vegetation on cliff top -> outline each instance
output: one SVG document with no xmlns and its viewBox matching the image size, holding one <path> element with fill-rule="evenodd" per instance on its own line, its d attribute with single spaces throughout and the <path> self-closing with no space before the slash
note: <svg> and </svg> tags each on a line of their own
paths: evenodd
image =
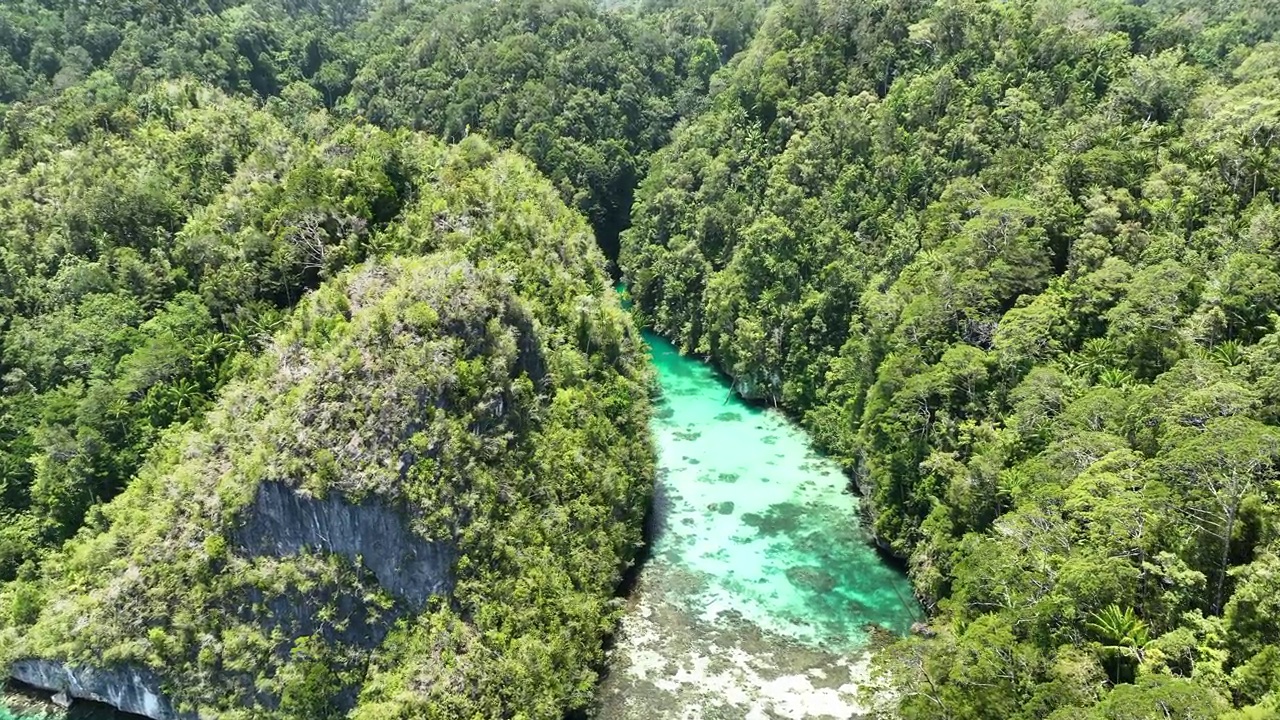
<svg viewBox="0 0 1280 720">
<path fill-rule="evenodd" d="M 310 718 L 331 698 L 364 717 L 550 714 L 584 703 L 608 612 L 600 599 L 633 537 L 650 461 L 643 447 L 644 379 L 634 334 L 608 295 L 609 281 L 579 211 L 611 255 L 622 232 L 621 264 L 643 323 L 722 366 L 741 393 L 791 410 L 857 479 L 877 539 L 907 561 L 938 637 L 905 641 L 880 656 L 893 691 L 878 713 L 909 718 L 1262 717 L 1280 711 L 1277 490 L 1280 325 L 1277 9 L 1268 2 L 814 0 L 662 2 L 610 9 L 571 0 L 501 3 L 279 1 L 127 4 L 27 0 L 0 7 L 0 383 L 0 573 L 5 650 L 79 659 L 96 653 L 169 670 L 175 698 L 212 707 L 257 706 Z M 457 597 L 415 616 L 356 565 L 330 557 L 242 558 L 226 533 L 266 477 L 312 492 L 378 496 L 410 513 L 421 537 L 459 542 Z M 384 400 L 369 377 L 452 397 L 435 415 L 464 485 L 435 483 L 334 451 L 360 421 L 339 409 Z M 314 628 L 258 607 L 258 592 L 316 602 Z M 345 642 L 343 634 L 392 617 L 401 621 L 377 648 Z M 380 362 L 430 345 L 449 358 L 401 373 Z M 368 436 L 441 467 L 404 433 Z M 524 153 L 551 182 L 534 179 L 533 165 L 494 151 L 473 133 Z M 229 417 L 238 407 L 279 408 L 240 428 Z M 208 619 L 164 611 L 180 598 L 206 610 Z M 318 386 L 289 367 L 327 372 L 343 381 Z M 409 131 L 433 132 L 463 143 L 453 150 Z M 375 330 L 382 325 L 419 344 L 400 347 Z M 130 598 L 130 614 L 110 614 L 114 598 Z M 221 431 L 241 445 L 201 444 Z M 583 452 L 610 437 L 605 455 Z"/>
<path fill-rule="evenodd" d="M 552 180 L 564 201 L 585 214 L 607 247 L 627 220 L 631 187 L 678 118 L 703 106 L 710 74 L 747 41 L 759 2 L 713 1 L 612 11 L 574 0 L 479 4 L 270 0 L 132 4 L 32 0 L 0 6 L 0 172 L 7 179 L 0 191 L 0 446 L 0 580 L 12 578 L 22 564 L 74 534 L 89 508 L 120 493 L 159 434 L 173 423 L 200 417 L 234 369 L 238 352 L 254 353 L 300 296 L 338 269 L 379 250 L 379 231 L 399 214 L 413 194 L 396 150 L 369 143 L 359 154 L 322 150 L 339 125 L 367 118 L 387 130 L 425 129 L 457 142 L 472 132 L 520 149 Z"/>
<path fill-rule="evenodd" d="M 328 276 L 269 336 L 253 336 L 262 353 L 234 355 L 225 385 L 202 417 L 165 432 L 126 491 L 113 502 L 92 509 L 80 534 L 2 591 L 4 661 L 25 657 L 153 668 L 176 705 L 232 717 L 440 717 L 557 716 L 588 701 L 613 611 L 608 600 L 637 541 L 654 469 L 647 431 L 649 379 L 641 342 L 618 302 L 589 229 L 527 162 L 472 138 L 453 148 L 410 132 L 390 134 L 359 125 L 334 128 L 323 142 L 283 153 L 274 169 L 246 162 L 179 231 L 180 247 L 203 250 L 198 296 L 187 302 L 209 313 L 225 292 L 271 292 L 246 280 L 239 254 L 253 247 L 296 274 L 279 291 L 296 295 Z M 406 599 L 392 596 L 364 568 L 332 555 L 251 556 L 235 540 L 262 482 L 281 482 L 305 495 L 381 503 L 406 516 L 419 537 L 456 548 L 455 589 L 415 614 Z M 311 202 L 292 208 L 299 186 Z M 368 254 L 377 258 L 343 270 Z"/>
</svg>

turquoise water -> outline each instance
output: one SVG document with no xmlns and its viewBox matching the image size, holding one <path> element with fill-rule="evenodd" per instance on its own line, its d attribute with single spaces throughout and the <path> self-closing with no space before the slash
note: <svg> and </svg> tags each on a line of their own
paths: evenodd
<svg viewBox="0 0 1280 720">
<path fill-rule="evenodd" d="M 847 491 L 848 481 L 836 464 L 814 452 L 805 434 L 778 412 L 750 406 L 730 393 L 726 381 L 708 365 L 680 355 L 668 341 L 648 335 L 662 393 L 656 409 L 655 434 L 659 452 L 662 528 L 654 543 L 654 560 L 689 572 L 702 581 L 684 598 L 685 610 L 710 623 L 723 616 L 744 620 L 763 631 L 833 651 L 852 651 L 867 646 L 869 625 L 904 634 L 918 615 L 908 580 L 879 557 L 860 531 L 856 498 Z"/>
<path fill-rule="evenodd" d="M 856 691 L 865 680 L 866 654 L 873 626 L 902 635 L 919 615 L 907 578 L 883 562 L 861 535 L 857 503 L 839 466 L 815 453 L 805 435 L 778 412 L 750 406 L 731 394 L 725 380 L 704 363 L 680 355 L 669 342 L 647 335 L 661 390 L 653 427 L 660 465 L 652 556 L 638 577 L 599 698 L 599 720 L 653 720 L 661 718 L 852 718 L 861 714 Z M 47 718 L 106 720 L 125 716 L 79 704 L 68 716 L 22 696 L 0 699 L 0 720 Z"/>
<path fill-rule="evenodd" d="M 868 715 L 860 692 L 871 681 L 871 652 L 877 640 L 906 633 L 921 613 L 905 577 L 883 561 L 860 531 L 858 505 L 839 466 L 814 451 L 806 435 L 778 412 L 751 406 L 731 393 L 725 380 L 704 363 L 680 355 L 670 343 L 647 335 L 661 391 L 653 425 L 659 460 L 650 557 L 638 574 L 608 658 L 594 708 L 596 720 L 806 720 L 812 718 L 851 720 Z"/>
</svg>

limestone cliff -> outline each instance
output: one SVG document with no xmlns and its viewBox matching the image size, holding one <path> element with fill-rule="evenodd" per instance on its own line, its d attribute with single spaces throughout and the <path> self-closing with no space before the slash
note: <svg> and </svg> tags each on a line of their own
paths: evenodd
<svg viewBox="0 0 1280 720">
<path fill-rule="evenodd" d="M 263 355 L 252 360 L 202 420 L 163 438 L 126 491 L 91 517 L 86 531 L 43 564 L 38 576 L 10 583 L 1 593 L 0 659 L 19 680 L 156 718 L 287 719 L 525 716 L 556 719 L 585 700 L 614 613 L 609 597 L 638 541 L 654 468 L 647 431 L 649 378 L 640 337 L 617 302 L 590 234 L 524 160 L 496 154 L 477 141 L 449 152 L 408 134 L 401 141 L 420 144 L 419 202 L 381 242 L 409 256 L 371 261 L 337 276 L 301 301 Z"/>
<path fill-rule="evenodd" d="M 381 587 L 419 610 L 432 595 L 447 595 L 453 587 L 452 565 L 457 553 L 451 542 L 428 542 L 412 532 L 404 514 L 375 499 L 356 504 L 336 494 L 315 498 L 300 493 L 279 482 L 260 483 L 255 499 L 245 515 L 245 523 L 234 530 L 232 536 L 238 550 L 249 555 L 269 555 L 287 557 L 306 550 L 339 554 L 355 564 L 362 563 L 371 570 Z"/>
<path fill-rule="evenodd" d="M 13 678 L 28 685 L 55 693 L 64 692 L 71 698 L 94 701 L 111 705 L 123 711 L 158 720 L 186 720 L 196 718 L 194 714 L 176 712 L 161 690 L 159 680 L 155 673 L 144 668 L 128 667 L 106 670 L 71 666 L 58 662 L 39 660 L 25 660 L 12 663 L 10 673 Z"/>
</svg>

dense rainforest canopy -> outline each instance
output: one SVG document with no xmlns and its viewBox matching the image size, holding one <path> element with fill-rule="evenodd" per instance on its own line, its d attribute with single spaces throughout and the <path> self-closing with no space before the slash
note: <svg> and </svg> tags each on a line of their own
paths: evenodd
<svg viewBox="0 0 1280 720">
<path fill-rule="evenodd" d="M 534 159 L 567 201 L 592 219 L 599 238 L 616 236 L 630 206 L 604 207 L 629 194 L 649 153 L 663 143 L 678 114 L 701 106 L 711 72 L 744 42 L 756 14 L 749 4 L 655 6 L 645 13 L 613 13 L 573 0 L 565 2 L 485 3 L 470 8 L 446 3 L 300 5 L 293 3 L 176 4 L 144 10 L 134 4 L 19 3 L 0 6 L 0 39 L 23 80 L 8 93 L 0 145 L 0 226 L 5 227 L 0 258 L 4 394 L 0 398 L 0 494 L 8 521 L 0 524 L 0 578 L 10 578 L 34 549 L 58 543 L 72 535 L 89 507 L 120 492 L 161 429 L 198 416 L 226 380 L 235 352 L 255 349 L 302 293 L 343 265 L 385 249 L 367 244 L 414 194 L 394 156 L 377 146 L 355 157 L 315 157 L 319 143 L 341 122 L 366 116 L 389 128 L 423 128 L 459 141 L 473 129 L 514 144 Z M 117 38 L 81 66 L 73 64 L 97 27 Z M 423 47 L 406 56 L 402 43 L 416 37 Z M 226 187 L 240 192 L 214 201 Z M 444 96 L 459 104 L 446 113 Z"/>
<path fill-rule="evenodd" d="M 609 257 L 616 256 L 618 233 L 628 222 L 633 189 L 646 170 L 648 156 L 664 144 L 675 121 L 704 107 L 712 74 L 750 38 L 762 0 L 654 0 L 641 11 L 604 11 L 589 0 L 517 0 L 513 2 L 449 2 L 445 0 L 276 0 L 85 4 L 63 0 L 25 0 L 0 7 L 0 103 L 50 98 L 78 84 L 85 91 L 129 91 L 160 77 L 192 76 L 229 92 L 276 98 L 289 117 L 301 118 L 321 106 L 388 126 L 423 129 L 454 141 L 474 130 L 516 145 L 555 183 L 568 203 L 587 215 Z"/>
<path fill-rule="evenodd" d="M 178 701 L 211 709 L 265 707 L 283 717 L 311 717 L 328 705 L 366 717 L 548 717 L 585 704 L 611 611 L 603 602 L 635 540 L 650 470 L 639 344 L 610 296 L 605 260 L 616 258 L 641 323 L 723 368 L 741 394 L 791 412 L 853 476 L 875 541 L 906 562 L 933 636 L 909 638 L 880 653 L 879 715 L 909 718 L 1261 718 L 1280 713 L 1280 254 L 1280 7 L 1268 1 L 666 0 L 607 8 L 585 0 L 81 2 L 24 0 L 0 6 L 0 625 L 0 662 L 25 654 L 169 668 Z M 232 530 L 264 479 L 322 499 L 332 494 L 405 507 L 420 540 L 457 542 L 456 587 L 425 609 L 406 606 L 357 563 L 328 556 L 246 558 Z M 402 422 L 371 446 L 417 470 L 364 472 L 330 432 L 356 421 L 322 405 L 364 402 L 380 380 L 432 398 L 451 468 L 412 447 L 422 428 Z M 269 615 L 283 576 L 318 589 L 320 626 Z M 333 613 L 391 630 L 375 647 L 348 642 Z M 404 376 L 384 362 L 430 346 L 441 354 Z M 324 398 L 306 373 L 333 373 L 347 397 Z M 176 602 L 203 608 L 202 621 L 166 614 Z M 452 518 L 422 512 L 446 494 Z M 546 359 L 525 367 L 525 337 Z"/>
<path fill-rule="evenodd" d="M 726 68 L 723 91 L 654 158 L 623 242 L 621 264 L 644 322 L 721 365 L 742 393 L 789 409 L 847 466 L 866 495 L 867 522 L 883 547 L 907 560 L 919 596 L 934 612 L 935 639 L 906 641 L 881 657 L 897 689 L 884 714 L 909 718 L 1215 717 L 1236 705 L 1247 718 L 1280 712 L 1275 656 L 1280 650 L 1277 501 L 1280 266 L 1277 262 L 1280 189 L 1280 47 L 1272 42 L 1280 17 L 1267 3 L 787 2 L 774 3 L 751 45 Z"/>
<path fill-rule="evenodd" d="M 171 239 L 172 258 L 189 257 L 192 289 L 149 300 L 142 287 L 121 291 L 112 261 L 61 259 L 86 285 L 64 322 L 91 324 L 64 340 L 84 342 L 87 382 L 60 388 L 94 420 L 137 426 L 130 412 L 155 413 L 174 428 L 160 436 L 123 494 L 102 507 L 44 494 L 83 476 L 37 477 L 26 518 L 51 518 L 59 508 L 77 509 L 85 525 L 65 547 L 25 562 L 4 590 L 0 663 L 33 658 L 148 672 L 179 712 L 215 712 L 221 717 L 443 717 L 556 716 L 590 699 L 619 574 L 638 543 L 654 468 L 647 430 L 649 381 L 639 337 L 619 303 L 586 221 L 568 209 L 529 162 L 472 137 L 453 149 L 416 133 L 345 124 L 305 142 L 259 111 L 207 89 L 168 83 L 139 98 L 134 110 L 157 113 L 127 134 L 154 138 L 143 147 L 118 137 L 124 157 L 164 151 L 167 137 L 198 137 L 212 118 L 244 120 L 239 153 Z M 108 256 L 134 258 L 133 276 L 168 278 L 180 272 L 147 246 L 139 240 L 152 266 L 117 247 Z M 312 530 L 323 553 L 283 553 L 291 521 Z M 122 359 L 83 340 L 97 337 L 98 322 L 126 348 Z M 314 287 L 286 317 L 276 311 L 310 287 Z M 74 427 L 81 444 L 99 437 L 89 425 Z M 233 315 L 247 312 L 223 332 L 212 318 Z M 384 568 L 373 555 L 387 551 L 402 559 Z M 133 316 L 107 313 L 133 297 Z M 438 558 L 420 570 L 404 569 L 413 558 Z M 198 193 L 158 177 L 157 186 Z"/>
</svg>

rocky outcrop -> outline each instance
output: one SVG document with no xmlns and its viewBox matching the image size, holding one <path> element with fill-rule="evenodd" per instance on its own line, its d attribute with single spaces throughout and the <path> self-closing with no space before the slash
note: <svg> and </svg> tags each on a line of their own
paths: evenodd
<svg viewBox="0 0 1280 720">
<path fill-rule="evenodd" d="M 16 680 L 30 686 L 56 693 L 64 693 L 72 698 L 105 703 L 126 712 L 158 720 L 194 720 L 195 714 L 177 712 L 161 691 L 158 677 L 148 670 L 130 666 L 107 669 L 97 669 L 85 667 L 72 667 L 59 662 L 47 660 L 20 660 L 11 665 L 10 674 Z"/>
<path fill-rule="evenodd" d="M 437 717 L 557 716 L 582 704 L 580 679 L 600 664 L 602 631 L 611 619 L 610 589 L 638 541 L 654 465 L 647 424 L 649 373 L 638 333 L 612 301 L 602 264 L 580 219 L 567 210 L 544 220 L 529 214 L 530 191 L 510 189 L 529 168 L 505 168 L 483 186 L 485 205 L 510 195 L 520 214 L 495 220 L 473 237 L 423 237 L 424 257 L 383 259 L 333 277 L 302 299 L 265 350 L 225 387 L 200 422 L 175 431 L 97 522 L 42 565 L 34 619 L 14 627 L 0 612 L 0 656 L 45 661 L 7 669 L 19 679 L 72 696 L 93 697 L 148 717 L 187 719 L 172 712 L 198 712 L 200 718 Z M 459 193 L 451 187 L 423 195 L 422 211 L 403 227 L 414 238 Z M 530 672 L 513 678 L 509 659 L 518 656 Z M 538 191 L 549 202 L 559 202 L 550 186 Z M 134 665 L 106 664 L 103 658 L 128 658 Z M 459 216 L 475 217 L 468 198 Z M 591 532 L 565 532 L 567 522 Z"/>
<path fill-rule="evenodd" d="M 357 505 L 334 493 L 322 499 L 299 494 L 281 482 L 262 482 L 244 523 L 234 532 L 234 541 L 249 556 L 268 555 L 281 557 L 308 550 L 338 554 L 366 567 L 376 576 L 381 586 L 404 600 L 415 609 L 421 608 L 431 596 L 451 593 L 454 582 L 452 568 L 457 554 L 449 543 L 426 541 L 412 531 L 404 514 L 375 498 L 367 498 Z"/>
<path fill-rule="evenodd" d="M 263 482 L 233 537 L 241 552 L 250 556 L 266 555 L 282 557 L 306 550 L 338 554 L 369 569 L 384 588 L 403 599 L 406 605 L 419 610 L 432 595 L 448 594 L 453 590 L 456 550 L 448 543 L 426 541 L 412 531 L 405 515 L 384 502 L 370 498 L 357 505 L 334 493 L 322 499 L 302 495 L 280 482 Z M 159 720 L 186 720 L 197 716 L 178 712 L 161 690 L 160 678 L 154 671 L 134 666 L 99 668 L 72 666 L 57 661 L 29 659 L 13 663 L 8 674 L 23 684 L 72 698 L 105 703 L 123 711 Z M 318 633 L 330 640 L 368 649 L 380 643 L 389 628 L 365 626 L 362 613 L 341 598 L 334 599 L 342 615 L 351 619 L 350 637 L 331 637 L 331 627 L 310 621 L 325 597 L 309 603 L 299 598 L 247 597 L 247 607 L 261 605 L 266 615 L 258 620 L 290 627 L 296 635 Z"/>
</svg>

